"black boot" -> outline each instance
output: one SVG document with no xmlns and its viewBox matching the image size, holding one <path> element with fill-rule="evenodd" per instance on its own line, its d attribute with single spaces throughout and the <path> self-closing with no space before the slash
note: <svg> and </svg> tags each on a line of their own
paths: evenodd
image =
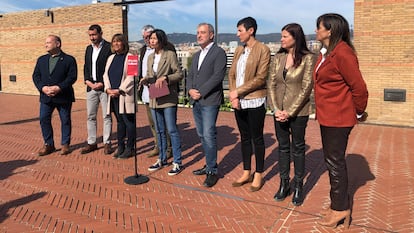
<svg viewBox="0 0 414 233">
<path fill-rule="evenodd" d="M 295 182 L 294 191 L 293 195 L 292 200 L 293 205 L 298 206 L 302 205 L 304 200 L 303 195 L 303 182 Z"/>
<path fill-rule="evenodd" d="M 135 155 L 135 151 L 134 148 L 125 147 L 127 148 L 124 150 L 122 154 L 118 155 L 118 157 L 116 158 L 121 159 L 127 159 Z"/>
<path fill-rule="evenodd" d="M 290 191 L 290 186 L 289 179 L 281 179 L 280 184 L 280 186 L 278 192 L 275 194 L 274 199 L 277 201 L 282 201 L 289 195 Z"/>
</svg>

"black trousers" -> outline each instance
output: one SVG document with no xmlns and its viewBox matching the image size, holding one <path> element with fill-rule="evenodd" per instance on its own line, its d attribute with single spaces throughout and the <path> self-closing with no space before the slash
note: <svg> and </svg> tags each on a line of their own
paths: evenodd
<svg viewBox="0 0 414 233">
<path fill-rule="evenodd" d="M 353 127 L 327 127 L 321 125 L 320 128 L 323 148 L 324 158 L 329 172 L 329 176 L 331 189 L 330 188 L 331 209 L 338 211 L 346 210 L 350 208 L 349 203 L 348 182 L 347 165 L 346 167 L 345 152 L 347 147 L 349 135 Z"/>
<path fill-rule="evenodd" d="M 125 138 L 127 138 L 127 142 L 126 146 L 129 150 L 135 148 L 136 132 L 135 124 L 134 122 L 135 118 L 134 114 L 120 114 L 119 111 L 119 99 L 114 97 L 111 103 L 111 109 L 115 116 L 117 123 L 117 133 L 118 147 L 120 148 L 124 148 L 125 146 Z"/>
<path fill-rule="evenodd" d="M 294 165 L 294 181 L 298 183 L 302 183 L 305 173 L 305 132 L 309 116 L 298 116 L 297 117 L 289 118 L 289 120 L 285 122 L 276 121 L 274 117 L 274 123 L 276 132 L 276 136 L 279 144 L 278 148 L 279 154 L 279 163 L 280 175 L 281 179 L 290 179 L 290 168 L 291 156 L 292 154 Z"/>
<path fill-rule="evenodd" d="M 235 115 L 238 127 L 240 132 L 241 138 L 241 144 L 243 164 L 243 170 L 251 170 L 251 157 L 254 151 L 256 164 L 256 172 L 261 173 L 264 171 L 264 157 L 265 149 L 263 133 L 264 123 L 266 112 L 264 105 L 257 108 L 244 109 L 240 110 L 235 110 Z"/>
</svg>

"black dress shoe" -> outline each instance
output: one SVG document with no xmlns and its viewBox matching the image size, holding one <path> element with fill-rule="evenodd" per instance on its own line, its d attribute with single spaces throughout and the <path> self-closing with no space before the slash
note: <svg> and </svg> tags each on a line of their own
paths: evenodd
<svg viewBox="0 0 414 233">
<path fill-rule="evenodd" d="M 117 151 L 114 153 L 113 158 L 117 158 L 124 153 L 125 148 L 123 147 L 118 147 Z"/>
<path fill-rule="evenodd" d="M 203 184 L 206 187 L 212 187 L 217 183 L 218 179 L 218 178 L 217 174 L 209 173 L 207 173 L 207 176 Z"/>
<path fill-rule="evenodd" d="M 131 148 L 126 148 L 123 153 L 118 156 L 117 158 L 120 159 L 127 159 L 134 156 L 136 154 L 134 153 L 135 151 L 133 148 L 129 149 Z"/>
<path fill-rule="evenodd" d="M 193 172 L 194 175 L 205 175 L 206 173 L 206 165 L 204 165 L 203 168 L 195 170 Z"/>
</svg>

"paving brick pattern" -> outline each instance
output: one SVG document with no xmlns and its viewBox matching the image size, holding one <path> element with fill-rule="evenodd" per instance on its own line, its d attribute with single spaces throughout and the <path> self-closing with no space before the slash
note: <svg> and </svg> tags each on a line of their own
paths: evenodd
<svg viewBox="0 0 414 233">
<path fill-rule="evenodd" d="M 0 232 L 20 233 L 25 232 L 77 232 L 82 233 L 111 232 L 224 232 L 379 232 L 414 232 L 414 205 L 411 200 L 414 192 L 414 161 L 409 149 L 414 141 L 414 129 L 363 124 L 356 126 L 349 141 L 347 161 L 350 181 L 349 188 L 352 197 L 353 209 L 351 228 L 347 230 L 340 226 L 335 229 L 320 227 L 315 223 L 321 218 L 318 211 L 329 205 L 329 182 L 323 159 L 318 123 L 310 119 L 306 137 L 307 143 L 305 188 L 306 196 L 304 204 L 298 208 L 293 205 L 290 197 L 282 202 L 276 202 L 273 198 L 279 183 L 279 174 L 277 148 L 272 118 L 266 117 L 265 136 L 266 149 L 265 168 L 265 185 L 259 192 L 251 193 L 247 185 L 235 189 L 230 185 L 242 172 L 239 135 L 232 112 L 220 112 L 218 122 L 218 137 L 220 180 L 212 189 L 201 186 L 205 177 L 193 176 L 191 172 L 205 164 L 190 108 L 178 108 L 178 123 L 181 134 L 184 170 L 180 175 L 167 176 L 168 168 L 149 173 L 147 169 L 156 159 L 146 157 L 153 145 L 143 106 L 138 106 L 137 123 L 137 155 L 138 173 L 149 177 L 150 182 L 139 185 L 128 185 L 123 182 L 125 178 L 135 174 L 134 159 L 118 160 L 103 154 L 103 148 L 86 155 L 80 155 L 80 148 L 85 145 L 86 133 L 86 112 L 84 99 L 74 103 L 73 110 L 72 154 L 61 156 L 58 152 L 40 158 L 36 154 L 42 144 L 38 115 L 38 97 L 0 93 L 0 103 L 2 110 L 0 117 Z M 60 124 L 56 112 L 53 118 L 56 145 L 60 145 Z"/>
</svg>

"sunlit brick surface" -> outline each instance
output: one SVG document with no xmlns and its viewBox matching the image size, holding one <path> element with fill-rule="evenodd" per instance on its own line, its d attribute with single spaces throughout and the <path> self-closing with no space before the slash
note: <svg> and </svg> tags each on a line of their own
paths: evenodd
<svg viewBox="0 0 414 233">
<path fill-rule="evenodd" d="M 137 123 L 137 159 L 139 173 L 150 178 L 148 183 L 135 186 L 125 184 L 123 179 L 134 174 L 134 159 L 117 160 L 103 154 L 103 148 L 86 155 L 80 155 L 80 148 L 86 144 L 86 107 L 84 99 L 74 103 L 72 115 L 73 119 L 72 153 L 63 157 L 58 152 L 40 158 L 36 154 L 42 143 L 38 115 L 38 97 L 0 93 L 0 105 L 2 109 L 0 116 L 0 232 L 95 232 L 253 232 L 414 232 L 414 205 L 411 200 L 414 192 L 413 155 L 409 150 L 414 142 L 414 129 L 371 125 L 358 125 L 352 132 L 349 143 L 347 160 L 350 180 L 349 188 L 353 201 L 352 225 L 348 231 L 341 226 L 334 230 L 321 227 L 315 223 L 320 219 L 319 210 L 329 205 L 329 182 L 323 159 L 318 125 L 313 119 L 309 123 L 307 134 L 306 174 L 305 184 L 306 198 L 302 207 L 292 206 L 290 197 L 282 202 L 274 202 L 273 197 L 279 183 L 277 145 L 271 116 L 267 116 L 265 129 L 266 157 L 264 174 L 266 183 L 260 192 L 251 193 L 248 185 L 233 189 L 231 184 L 242 172 L 239 135 L 232 112 L 220 112 L 218 122 L 218 136 L 220 180 L 213 188 L 202 188 L 204 177 L 192 176 L 192 171 L 204 165 L 204 159 L 190 109 L 178 108 L 178 121 L 182 142 L 184 172 L 176 176 L 167 176 L 168 167 L 155 172 L 148 172 L 146 168 L 156 160 L 145 156 L 153 146 L 143 106 L 138 106 Z M 53 117 L 56 145 L 60 150 L 60 124 L 56 112 Z"/>
</svg>

